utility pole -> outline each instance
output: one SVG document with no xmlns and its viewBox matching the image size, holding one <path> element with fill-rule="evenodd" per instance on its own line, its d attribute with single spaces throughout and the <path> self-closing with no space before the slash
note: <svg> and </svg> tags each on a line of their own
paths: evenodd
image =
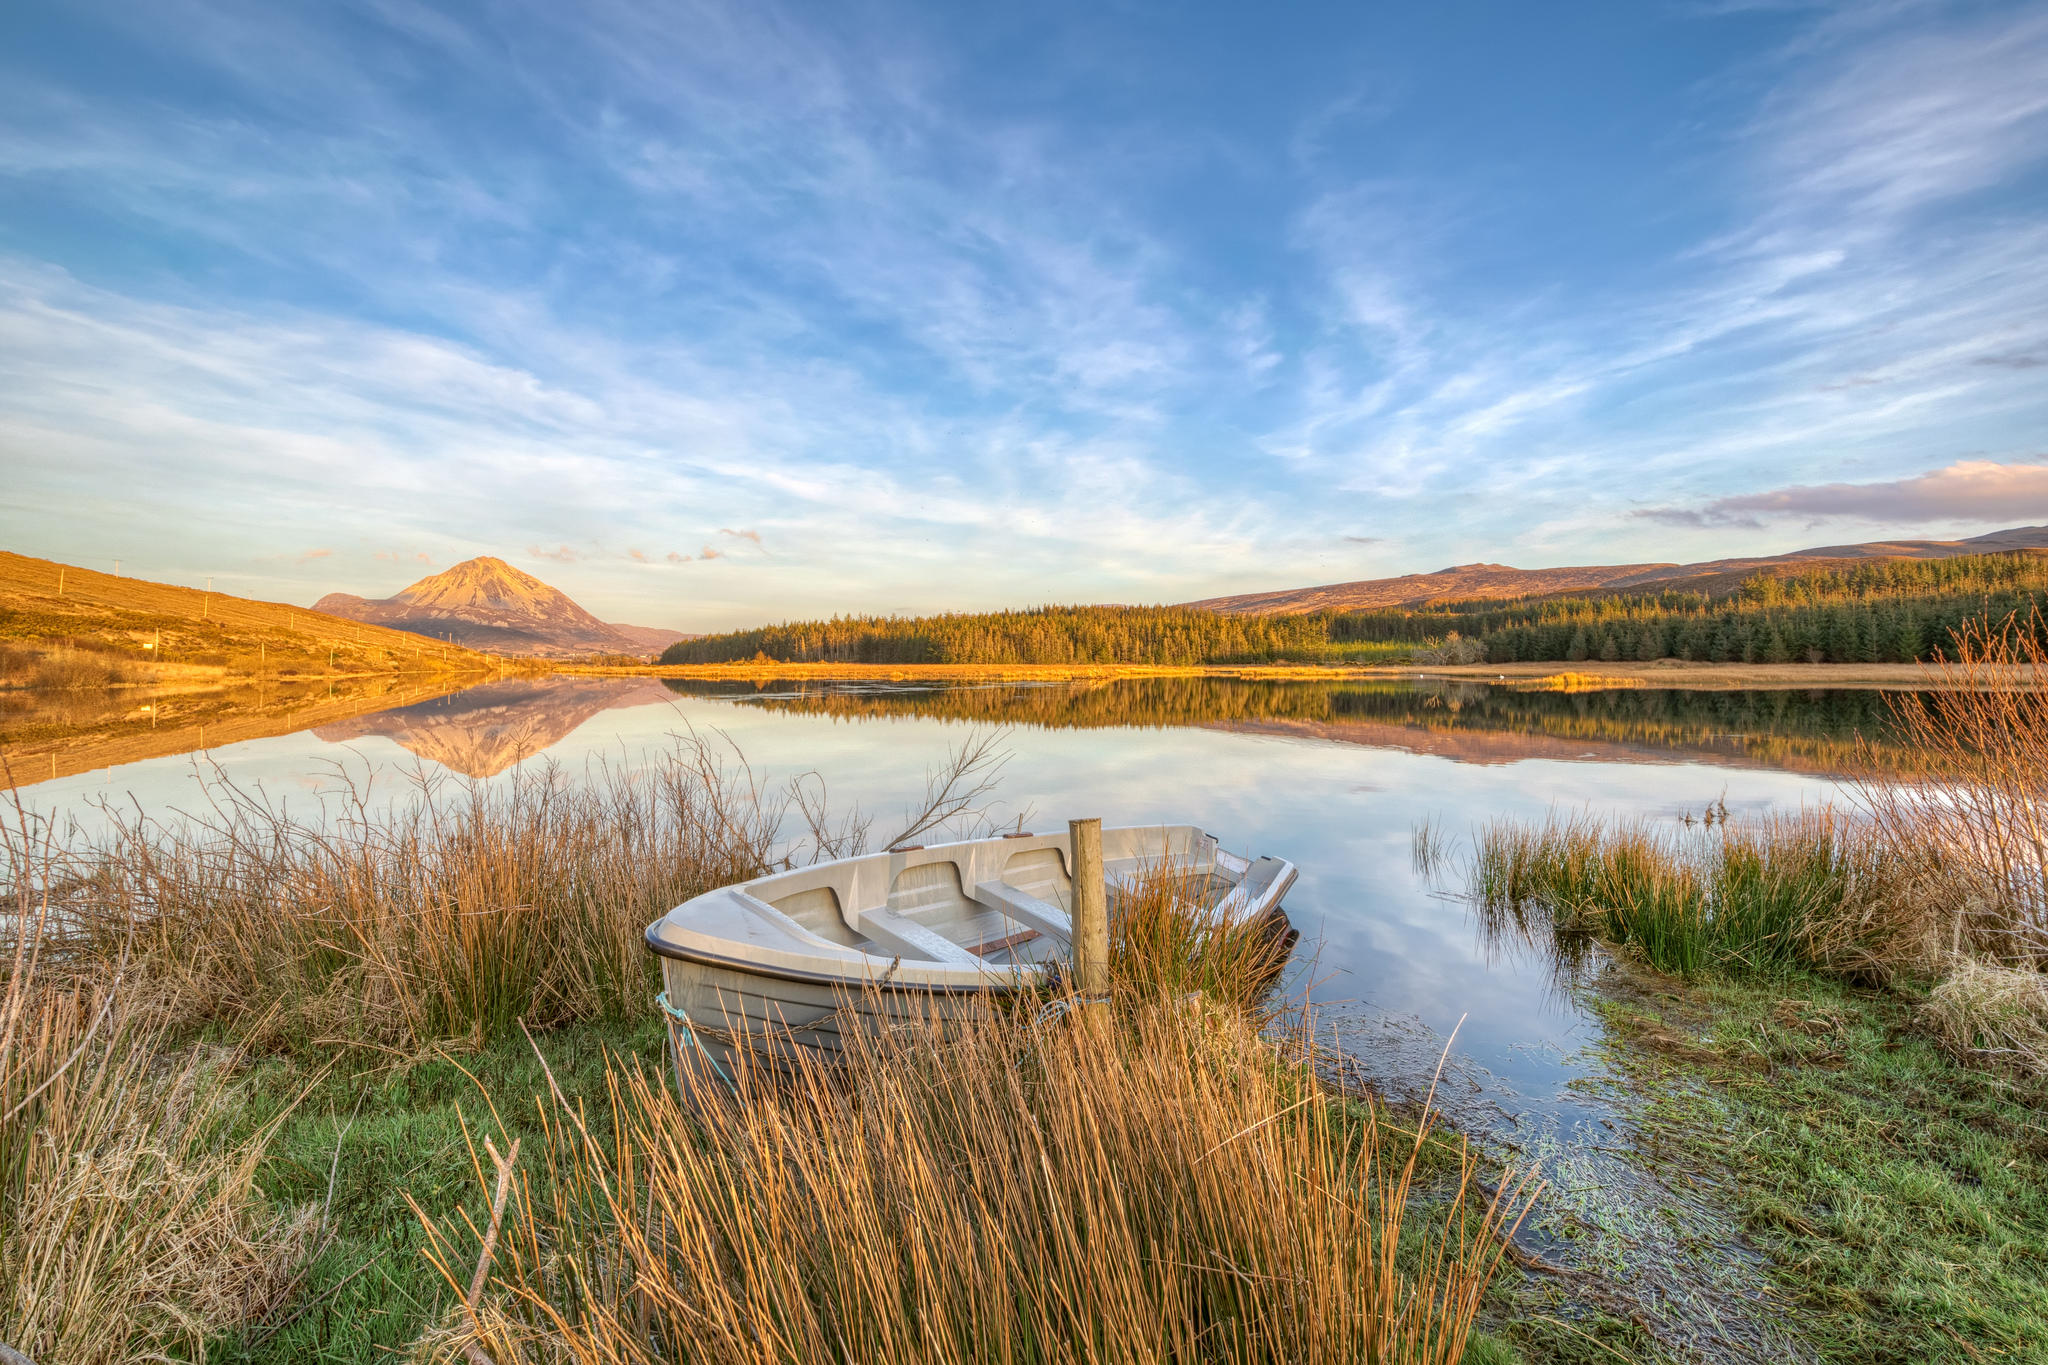
<svg viewBox="0 0 2048 1365">
<path fill-rule="evenodd" d="M 117 558 L 114 562 L 115 567 L 114 572 L 114 577 L 120 577 L 120 570 L 121 560 Z"/>
<path fill-rule="evenodd" d="M 206 590 L 202 600 L 202 619 L 206 619 L 209 610 L 211 586 L 213 580 L 212 576 L 208 576 Z"/>
<path fill-rule="evenodd" d="M 65 588 L 65 569 L 60 566 L 60 571 L 58 589 L 58 596 L 63 597 Z"/>
</svg>

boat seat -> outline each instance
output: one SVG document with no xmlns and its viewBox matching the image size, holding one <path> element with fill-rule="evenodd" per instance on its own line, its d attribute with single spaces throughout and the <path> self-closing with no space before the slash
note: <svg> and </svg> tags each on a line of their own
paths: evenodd
<svg viewBox="0 0 2048 1365">
<path fill-rule="evenodd" d="M 1058 907 L 1000 881 L 977 883 L 973 893 L 975 899 L 998 910 L 1008 918 L 1064 942 L 1072 943 L 1072 926 L 1070 916 Z"/>
<path fill-rule="evenodd" d="M 1262 857 L 1249 865 L 1235 887 L 1218 901 L 1214 911 L 1221 919 L 1230 920 L 1243 916 L 1255 900 L 1262 898 L 1270 891 L 1275 880 L 1287 866 L 1279 860 L 1269 857 Z"/>
<path fill-rule="evenodd" d="M 984 965 L 979 958 L 931 929 L 894 912 L 884 909 L 870 909 L 861 913 L 859 929 L 866 937 L 890 953 L 900 956 L 931 961 L 951 966 L 980 967 Z"/>
</svg>

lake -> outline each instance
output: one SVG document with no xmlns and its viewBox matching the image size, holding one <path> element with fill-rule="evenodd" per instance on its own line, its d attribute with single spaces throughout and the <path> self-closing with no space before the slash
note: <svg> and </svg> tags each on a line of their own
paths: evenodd
<svg viewBox="0 0 2048 1365">
<path fill-rule="evenodd" d="M 1678 1257 L 1701 1245 L 1740 1249 L 1740 1237 L 1707 1200 L 1661 1188 L 1610 1149 L 1634 1118 L 1612 1092 L 1587 983 L 1603 969 L 1598 953 L 1565 978 L 1547 951 L 1489 937 L 1464 903 L 1414 864 L 1413 833 L 1424 822 L 1455 842 L 1492 820 L 1589 810 L 1677 824 L 1712 807 L 1739 817 L 1840 801 L 1839 776 L 1860 754 L 1882 763 L 1889 731 L 1887 701 L 1875 692 L 1621 690 L 1556 694 L 1461 682 L 1262 682 L 1201 678 L 1134 679 L 1081 684 L 737 683 L 564 676 L 500 681 L 282 734 L 34 782 L 19 789 L 31 810 L 90 830 L 111 800 L 166 815 L 203 807 L 206 780 L 226 779 L 306 813 L 334 796 L 347 773 L 381 801 L 404 800 L 413 778 L 500 782 L 520 764 L 634 765 L 688 731 L 723 737 L 770 781 L 816 772 L 840 812 L 859 805 L 885 838 L 953 748 L 979 729 L 1002 727 L 1007 752 L 993 823 L 1054 830 L 1071 817 L 1100 816 L 1108 823 L 1196 822 L 1237 853 L 1282 855 L 1301 868 L 1286 908 L 1303 938 L 1286 987 L 1317 1002 L 1320 1035 L 1340 1048 L 1349 1077 L 1396 1097 L 1419 1097 L 1445 1059 L 1438 1099 L 1453 1122 L 1503 1154 L 1540 1158 L 1558 1183 L 1550 1207 L 1569 1209 L 1575 1181 L 1663 1212 L 1650 1232 Z M 1740 1253 L 1692 1276 L 1720 1276 L 1733 1303 L 1762 1302 L 1750 1259 Z M 1767 1320 L 1736 1312 L 1722 1326 L 1765 1356 L 1775 1347 Z M 1557 1245 L 1538 1224 L 1532 1242 Z"/>
</svg>

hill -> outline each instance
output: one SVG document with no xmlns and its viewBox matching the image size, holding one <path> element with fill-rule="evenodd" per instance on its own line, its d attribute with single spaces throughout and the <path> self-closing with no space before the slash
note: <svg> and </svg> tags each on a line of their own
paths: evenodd
<svg viewBox="0 0 2048 1365">
<path fill-rule="evenodd" d="M 301 678 L 497 669 L 500 661 L 468 648 L 427 642 L 413 635 L 297 606 L 129 578 L 0 550 L 0 685 L 91 686 L 126 683 L 211 685 L 234 677 Z"/>
<path fill-rule="evenodd" d="M 2003 530 L 1964 540 L 1902 540 L 1819 547 L 1772 556 L 1724 559 L 1687 564 L 1670 563 L 1575 566 L 1527 570 L 1494 563 L 1471 563 L 1428 573 L 1206 599 L 1186 604 L 1191 608 L 1237 615 L 1271 615 L 1427 606 L 1440 603 L 1546 597 L 1564 593 L 1612 592 L 1621 590 L 1727 592 L 1758 573 L 1782 574 L 1876 559 L 1936 559 L 2048 547 L 2048 525 Z"/>
<path fill-rule="evenodd" d="M 477 557 L 420 580 L 388 599 L 368 599 L 345 593 L 329 593 L 314 604 L 317 611 L 504 654 L 559 658 L 608 653 L 648 656 L 689 635 L 659 628 L 609 624 L 596 617 L 559 590 L 497 558 Z"/>
</svg>

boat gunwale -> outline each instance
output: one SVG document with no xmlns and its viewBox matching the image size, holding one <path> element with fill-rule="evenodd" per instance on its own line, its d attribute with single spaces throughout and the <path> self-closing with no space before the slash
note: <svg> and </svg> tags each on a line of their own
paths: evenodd
<svg viewBox="0 0 2048 1365">
<path fill-rule="evenodd" d="M 891 968 L 881 974 L 826 973 L 764 964 L 756 959 L 726 956 L 659 940 L 656 936 L 659 920 L 645 931 L 646 946 L 659 957 L 722 967 L 765 978 L 837 987 L 851 991 L 872 990 L 934 994 L 983 993 L 993 990 L 1014 990 L 1052 975 L 1045 964 L 1031 963 L 1005 967 L 990 964 L 990 969 L 973 982 L 929 982 L 893 976 L 895 965 L 907 961 L 900 957 L 893 959 Z"/>
</svg>

